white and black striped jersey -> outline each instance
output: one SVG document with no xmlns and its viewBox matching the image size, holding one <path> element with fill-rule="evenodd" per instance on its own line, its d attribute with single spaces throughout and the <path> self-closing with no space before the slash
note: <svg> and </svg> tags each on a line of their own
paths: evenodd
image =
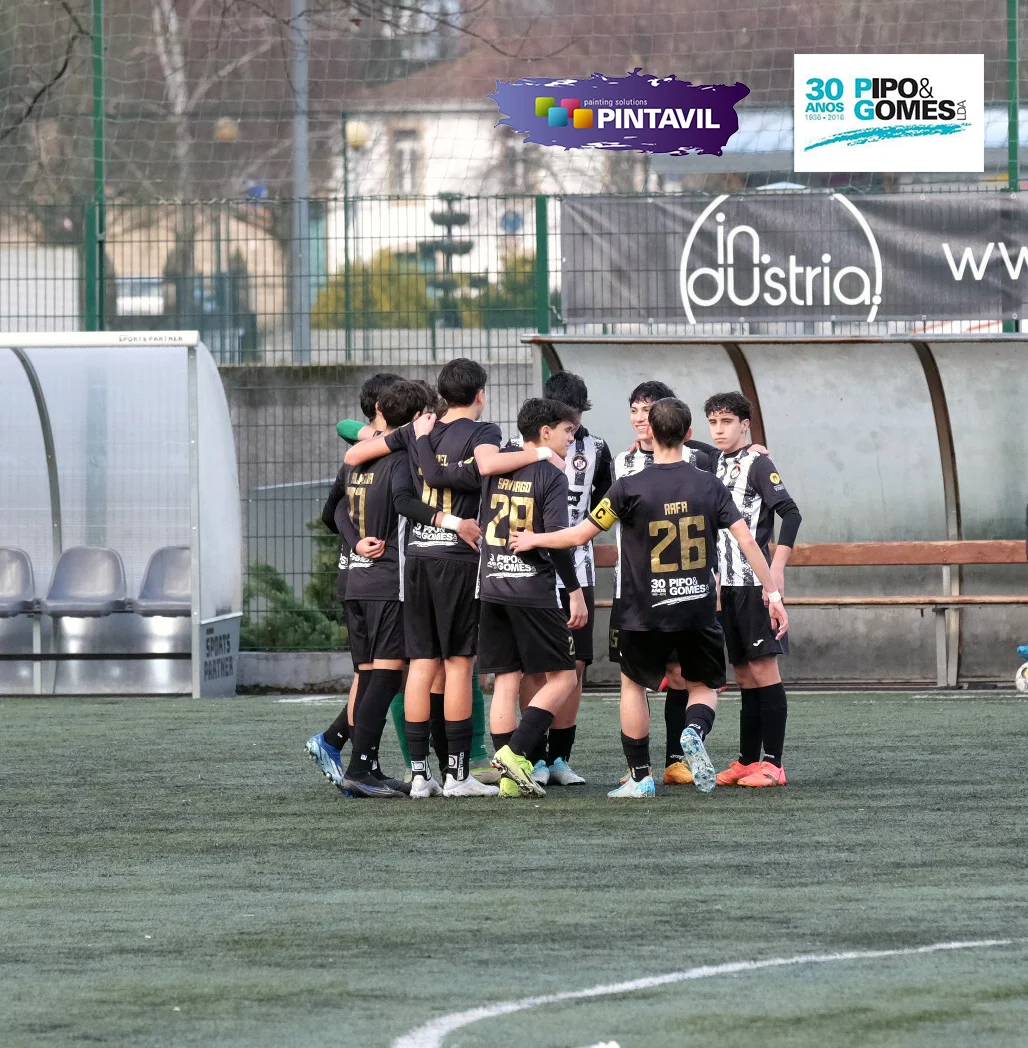
<svg viewBox="0 0 1028 1048">
<path fill-rule="evenodd" d="M 725 484 L 756 542 L 769 563 L 771 559 L 769 545 L 774 536 L 774 507 L 791 499 L 770 456 L 755 453 L 748 446 L 733 453 L 720 455 L 716 467 L 716 476 Z M 720 531 L 718 538 L 719 569 L 721 586 L 757 586 L 761 585 L 742 553 L 736 539 L 727 531 Z"/>
<path fill-rule="evenodd" d="M 593 435 L 585 427 L 579 427 L 565 460 L 565 472 L 568 482 L 568 526 L 573 527 L 585 521 L 591 511 L 605 495 L 612 481 L 612 463 L 609 448 L 605 441 Z M 572 550 L 578 583 L 583 587 L 595 585 L 595 560 L 592 542 Z M 517 434 L 508 442 L 508 446 L 522 446 L 522 438 Z M 564 582 L 558 577 L 557 588 L 564 588 Z"/>
</svg>

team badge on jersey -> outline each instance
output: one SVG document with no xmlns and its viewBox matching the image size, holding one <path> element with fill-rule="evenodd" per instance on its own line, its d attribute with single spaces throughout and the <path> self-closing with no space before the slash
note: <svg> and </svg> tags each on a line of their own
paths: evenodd
<svg viewBox="0 0 1028 1048">
<path fill-rule="evenodd" d="M 780 475 L 776 472 L 772 472 L 769 478 L 772 484 L 778 484 L 782 483 Z"/>
<path fill-rule="evenodd" d="M 583 472 L 587 469 L 588 462 L 585 456 L 579 453 L 574 456 L 572 462 L 574 469 L 578 472 Z"/>
</svg>

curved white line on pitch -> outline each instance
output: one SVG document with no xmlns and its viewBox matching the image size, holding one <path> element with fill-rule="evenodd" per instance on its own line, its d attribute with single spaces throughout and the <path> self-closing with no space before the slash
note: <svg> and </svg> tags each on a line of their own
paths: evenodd
<svg viewBox="0 0 1028 1048">
<path fill-rule="evenodd" d="M 804 954 L 758 961 L 740 961 L 701 967 L 623 982 L 600 985 L 582 990 L 529 997 L 514 1001 L 500 1002 L 439 1017 L 394 1040 L 391 1048 L 440 1048 L 447 1035 L 476 1022 L 516 1012 L 569 1001 L 624 994 L 681 982 L 766 969 L 869 959 L 878 959 L 1011 945 L 1015 939 L 991 939 L 987 940 L 943 942 L 919 947 L 869 951 L 850 951 L 827 954 Z"/>
</svg>

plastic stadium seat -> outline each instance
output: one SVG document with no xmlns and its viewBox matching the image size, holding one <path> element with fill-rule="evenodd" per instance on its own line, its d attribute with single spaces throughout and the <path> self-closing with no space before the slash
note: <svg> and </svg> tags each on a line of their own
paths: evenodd
<svg viewBox="0 0 1028 1048">
<path fill-rule="evenodd" d="M 0 618 L 4 618 L 33 613 L 38 608 L 35 596 L 34 577 L 30 558 L 26 552 L 17 548 L 0 548 Z"/>
<path fill-rule="evenodd" d="M 187 546 L 162 547 L 153 553 L 146 568 L 138 599 L 133 602 L 134 611 L 143 616 L 189 616 L 192 612 L 190 551 Z"/>
<path fill-rule="evenodd" d="M 99 547 L 72 547 L 63 552 L 56 566 L 48 595 L 42 602 L 42 612 L 53 617 L 81 617 L 86 618 L 103 617 L 113 613 L 127 610 L 125 574 L 121 557 L 115 550 Z"/>
</svg>

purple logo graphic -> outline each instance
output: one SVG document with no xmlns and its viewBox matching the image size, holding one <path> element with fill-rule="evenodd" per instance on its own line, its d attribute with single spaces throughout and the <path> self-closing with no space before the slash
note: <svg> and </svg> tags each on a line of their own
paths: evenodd
<svg viewBox="0 0 1028 1048">
<path fill-rule="evenodd" d="M 496 92 L 489 95 L 504 115 L 498 122 L 526 135 L 525 142 L 574 148 L 597 148 L 677 155 L 696 154 L 720 155 L 729 138 L 739 129 L 735 105 L 750 93 L 743 83 L 698 85 L 669 76 L 660 79 L 636 69 L 624 77 L 609 77 L 594 72 L 589 79 L 553 79 L 530 77 L 510 82 L 497 81 Z"/>
</svg>

